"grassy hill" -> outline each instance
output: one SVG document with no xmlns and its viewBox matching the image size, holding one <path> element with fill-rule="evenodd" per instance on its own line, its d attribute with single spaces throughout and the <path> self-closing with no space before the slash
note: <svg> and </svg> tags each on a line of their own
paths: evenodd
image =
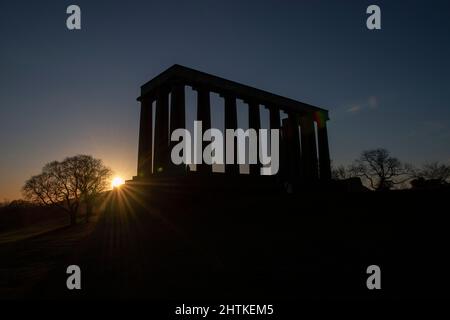
<svg viewBox="0 0 450 320">
<path fill-rule="evenodd" d="M 212 189 L 201 192 L 174 192 L 170 190 L 147 190 L 126 186 L 108 197 L 92 222 L 80 224 L 72 228 L 62 228 L 29 238 L 11 236 L 0 245 L 0 298 L 49 298 L 66 299 L 103 298 L 196 299 L 271 299 L 276 301 L 304 298 L 355 298 L 360 299 L 432 296 L 436 297 L 449 296 L 445 291 L 449 236 L 446 212 L 448 191 L 396 191 L 380 193 L 320 192 L 307 192 L 296 195 L 247 192 L 214 193 Z M 366 268 L 373 264 L 380 265 L 382 272 L 382 292 L 366 290 Z M 66 289 L 66 267 L 72 264 L 78 264 L 82 271 L 82 291 L 70 291 Z"/>
</svg>

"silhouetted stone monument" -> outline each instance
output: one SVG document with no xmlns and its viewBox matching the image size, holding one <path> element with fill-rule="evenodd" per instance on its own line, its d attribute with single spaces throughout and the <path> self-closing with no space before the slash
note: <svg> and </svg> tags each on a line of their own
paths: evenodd
<svg viewBox="0 0 450 320">
<path fill-rule="evenodd" d="M 218 93 L 222 99 L 225 107 L 224 114 L 225 129 L 237 129 L 238 120 L 236 99 L 241 99 L 248 107 L 248 127 L 258 130 L 261 126 L 260 107 L 265 106 L 270 112 L 270 129 L 280 129 L 280 168 L 275 176 L 262 176 L 256 179 L 265 179 L 281 183 L 289 182 L 307 185 L 330 180 L 331 172 L 326 122 L 329 118 L 327 110 L 202 72 L 178 65 L 174 65 L 140 87 L 141 93 L 137 100 L 141 102 L 138 163 L 138 174 L 132 181 L 142 183 L 152 183 L 162 178 L 190 176 L 221 175 L 227 177 L 260 176 L 260 164 L 250 164 L 250 175 L 239 174 L 239 166 L 236 158 L 233 164 L 225 164 L 225 173 L 212 173 L 212 166 L 205 164 L 197 165 L 195 171 L 187 170 L 186 165 L 175 165 L 171 162 L 170 153 L 174 142 L 170 142 L 170 133 L 176 129 L 186 127 L 185 112 L 185 86 L 191 86 L 197 93 L 197 106 L 196 119 L 202 121 L 203 132 L 211 127 L 211 114 L 210 93 Z M 281 123 L 281 110 L 288 115 Z M 235 148 L 234 157 L 237 158 L 237 153 Z"/>
</svg>

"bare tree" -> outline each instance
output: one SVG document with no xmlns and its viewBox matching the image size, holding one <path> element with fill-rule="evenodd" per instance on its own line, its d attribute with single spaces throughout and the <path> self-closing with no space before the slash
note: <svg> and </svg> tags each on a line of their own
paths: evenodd
<svg viewBox="0 0 450 320">
<path fill-rule="evenodd" d="M 45 166 L 42 173 L 34 176 L 27 180 L 23 188 L 24 197 L 31 201 L 44 205 L 53 205 L 62 209 L 68 213 L 70 218 L 70 224 L 73 225 L 76 223 L 76 216 L 79 203 L 66 181 L 64 181 L 57 177 L 57 173 L 53 172 L 60 163 L 52 163 Z"/>
<path fill-rule="evenodd" d="M 66 159 L 70 165 L 77 177 L 79 191 L 82 199 L 86 206 L 86 221 L 88 222 L 91 215 L 95 199 L 102 192 L 108 187 L 110 178 L 113 172 L 107 167 L 105 167 L 100 159 L 96 159 L 89 155 L 80 155 L 78 156 Z"/>
<path fill-rule="evenodd" d="M 337 167 L 332 167 L 331 174 L 332 172 L 332 179 L 337 180 L 343 180 L 351 178 L 356 176 L 352 170 L 349 169 L 352 169 L 344 166 L 345 165 L 341 165 Z"/>
<path fill-rule="evenodd" d="M 23 188 L 23 192 L 25 197 L 33 202 L 45 205 L 54 205 L 60 207 L 69 214 L 71 226 L 76 224 L 77 215 L 81 202 L 86 204 L 87 220 L 92 211 L 92 206 L 95 196 L 106 188 L 107 182 L 111 174 L 111 170 L 103 165 L 102 161 L 91 156 L 87 155 L 77 155 L 77 156 L 65 158 L 62 162 L 54 161 L 44 166 L 42 173 L 34 176 L 27 180 Z"/>
<path fill-rule="evenodd" d="M 358 159 L 351 165 L 350 170 L 354 175 L 359 177 L 368 182 L 371 188 L 375 190 L 386 190 L 390 189 L 395 185 L 404 183 L 412 178 L 413 172 L 412 168 L 409 164 L 404 164 L 394 157 L 391 157 L 389 151 L 382 148 L 364 151 L 363 151 L 359 159 Z"/>
<path fill-rule="evenodd" d="M 450 165 L 442 164 L 438 162 L 430 162 L 432 163 L 427 163 L 423 165 L 421 169 L 420 169 L 415 172 L 415 176 L 419 178 L 423 178 L 427 180 L 433 180 L 443 184 L 450 181 Z"/>
</svg>

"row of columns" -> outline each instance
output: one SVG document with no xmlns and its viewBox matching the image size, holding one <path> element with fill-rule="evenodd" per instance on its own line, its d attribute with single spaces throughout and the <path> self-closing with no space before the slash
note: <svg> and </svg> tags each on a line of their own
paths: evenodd
<svg viewBox="0 0 450 320">
<path fill-rule="evenodd" d="M 170 133 L 179 128 L 185 128 L 185 84 L 176 82 L 169 88 L 162 87 L 151 97 L 142 97 L 141 102 L 141 110 L 139 144 L 138 175 L 144 178 L 153 174 L 172 173 L 182 173 L 186 171 L 185 165 L 174 165 L 170 160 L 170 154 L 173 144 L 170 140 L 169 133 L 169 93 L 171 93 L 170 110 Z M 281 160 L 279 174 L 291 178 L 299 178 L 306 181 L 319 179 L 328 180 L 331 176 L 326 121 L 317 121 L 317 138 L 314 124 L 315 120 L 312 113 L 299 114 L 288 111 L 288 115 L 280 127 L 280 107 L 268 105 L 271 129 L 281 129 L 280 154 Z M 203 132 L 211 128 L 211 118 L 210 91 L 205 86 L 192 87 L 197 93 L 197 120 L 202 121 Z M 225 108 L 225 129 L 237 129 L 237 110 L 236 103 L 237 97 L 232 93 L 223 93 Z M 257 130 L 261 128 L 260 111 L 260 104 L 253 100 L 245 100 L 249 107 L 249 127 Z M 234 153 L 235 159 L 234 164 L 225 164 L 225 173 L 231 175 L 239 175 L 239 166 L 237 162 L 237 150 L 236 143 Z M 197 165 L 197 173 L 207 173 L 212 171 L 212 166 L 205 164 Z M 260 164 L 250 165 L 250 175 L 260 175 Z M 154 147 L 153 144 L 153 133 L 152 104 L 156 99 Z M 203 145 L 202 151 L 207 146 Z"/>
</svg>

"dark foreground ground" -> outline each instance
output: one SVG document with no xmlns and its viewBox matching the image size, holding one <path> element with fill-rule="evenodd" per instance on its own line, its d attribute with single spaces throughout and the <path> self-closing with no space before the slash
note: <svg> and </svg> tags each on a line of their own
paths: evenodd
<svg viewBox="0 0 450 320">
<path fill-rule="evenodd" d="M 234 301 L 238 299 L 267 302 L 303 299 L 348 299 L 448 298 L 449 243 L 448 204 L 450 193 L 446 191 L 401 191 L 381 193 L 307 192 L 296 195 L 265 193 L 215 193 L 207 189 L 202 193 L 178 193 L 169 188 L 164 191 L 150 193 L 137 188 L 125 187 L 110 194 L 101 213 L 90 223 L 57 230 L 28 239 L 9 242 L 0 246 L 0 299 L 53 299 L 138 298 L 187 302 L 199 299 L 203 301 Z M 66 267 L 73 264 L 80 266 L 82 273 L 82 290 L 69 291 L 66 287 Z M 366 286 L 366 268 L 373 264 L 380 266 L 382 290 L 368 290 Z"/>
</svg>

